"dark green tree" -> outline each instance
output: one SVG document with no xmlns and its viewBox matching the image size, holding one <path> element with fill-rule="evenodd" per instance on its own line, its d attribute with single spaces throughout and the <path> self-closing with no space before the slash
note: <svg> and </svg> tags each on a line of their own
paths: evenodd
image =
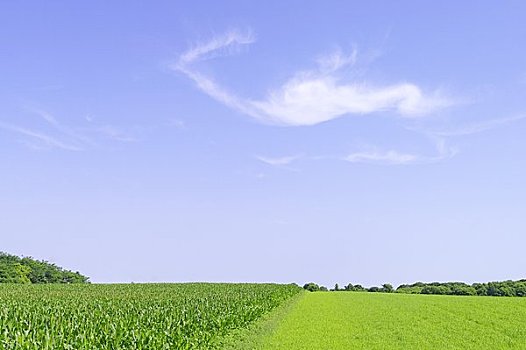
<svg viewBox="0 0 526 350">
<path fill-rule="evenodd" d="M 39 261 L 28 257 L 20 258 L 16 256 L 0 252 L 0 283 L 83 283 L 88 283 L 89 279 L 78 272 L 74 272 L 67 270 L 45 261 Z"/>
<path fill-rule="evenodd" d="M 386 293 L 390 293 L 394 292 L 394 289 L 392 285 L 387 283 L 382 285 L 382 291 Z"/>
<path fill-rule="evenodd" d="M 304 285 L 303 288 L 304 289 L 311 292 L 320 291 L 320 287 L 315 283 L 313 282 L 311 282 Z"/>
</svg>

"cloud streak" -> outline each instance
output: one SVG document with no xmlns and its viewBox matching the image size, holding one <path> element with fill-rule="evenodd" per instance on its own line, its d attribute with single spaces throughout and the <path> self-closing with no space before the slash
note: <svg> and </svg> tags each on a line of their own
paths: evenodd
<svg viewBox="0 0 526 350">
<path fill-rule="evenodd" d="M 343 159 L 352 163 L 381 163 L 397 165 L 406 164 L 410 164 L 416 162 L 419 158 L 419 156 L 412 154 L 401 153 L 397 151 L 391 150 L 386 152 L 372 151 L 351 153 Z"/>
<path fill-rule="evenodd" d="M 342 68 L 354 65 L 357 59 L 356 49 L 348 56 L 338 51 L 318 59 L 319 69 L 293 73 L 291 78 L 279 87 L 270 89 L 265 98 L 261 99 L 243 98 L 217 83 L 211 78 L 194 68 L 194 63 L 222 55 L 238 52 L 241 47 L 252 43 L 256 40 L 251 33 L 242 33 L 238 31 L 231 31 L 221 36 L 217 36 L 208 41 L 197 45 L 182 54 L 176 62 L 169 67 L 174 70 L 182 73 L 192 80 L 200 90 L 219 102 L 237 111 L 250 116 L 264 123 L 287 126 L 295 126 L 314 125 L 348 115 L 363 115 L 381 112 L 392 112 L 402 117 L 416 117 L 428 114 L 448 106 L 453 103 L 438 92 L 426 93 L 417 85 L 410 83 L 403 83 L 380 86 L 364 81 L 345 81 L 339 73 Z"/>
<path fill-rule="evenodd" d="M 67 143 L 57 139 L 41 132 L 2 122 L 0 122 L 0 128 L 26 136 L 38 141 L 50 148 L 57 148 L 69 151 L 79 151 L 83 150 L 79 146 Z"/>
<path fill-rule="evenodd" d="M 30 127 L 22 126 L 4 121 L 0 121 L 0 129 L 1 129 L 27 137 L 22 143 L 35 150 L 42 150 L 54 148 L 69 151 L 82 151 L 90 148 L 99 147 L 103 139 L 120 142 L 133 142 L 138 140 L 132 135 L 126 131 L 111 125 L 95 123 L 92 117 L 82 119 L 91 125 L 83 126 L 70 127 L 63 124 L 52 114 L 40 109 L 25 107 L 24 109 L 40 117 L 46 124 L 48 128 L 37 127 L 34 125 Z M 140 130 L 144 128 L 136 127 L 135 129 Z M 40 130 L 45 128 L 45 131 Z"/>
<path fill-rule="evenodd" d="M 288 165 L 295 161 L 299 159 L 300 158 L 299 154 L 294 156 L 274 157 L 258 156 L 255 158 L 262 162 L 272 166 L 283 166 Z"/>
<path fill-rule="evenodd" d="M 385 112 L 395 116 L 414 120 L 440 111 L 457 103 L 437 90 L 430 91 L 412 82 L 403 82 L 392 84 L 376 84 L 367 80 L 346 79 L 346 68 L 354 70 L 359 58 L 358 52 L 355 48 L 349 53 L 345 53 L 340 50 L 316 58 L 318 66 L 312 70 L 291 72 L 290 77 L 280 85 L 272 87 L 260 98 L 246 97 L 230 90 L 199 69 L 197 63 L 218 57 L 239 53 L 245 46 L 255 43 L 255 37 L 252 33 L 233 30 L 195 45 L 182 54 L 170 67 L 174 71 L 184 74 L 188 78 L 204 93 L 231 109 L 251 117 L 261 123 L 284 126 L 310 126 L 349 116 L 362 116 Z M 450 137 L 463 136 L 481 132 L 503 125 L 525 119 L 526 115 L 519 115 L 508 118 L 489 120 L 450 129 L 433 131 L 413 129 L 429 137 L 435 143 L 436 155 L 429 155 L 403 152 L 393 149 L 384 150 L 372 149 L 353 152 L 343 157 L 305 157 L 312 159 L 337 158 L 353 163 L 362 163 L 396 165 L 423 164 L 435 163 L 454 157 L 458 152 L 455 148 L 448 146 L 446 142 Z M 273 157 L 257 156 L 258 160 L 272 166 L 285 166 L 297 160 L 298 156 Z"/>
<path fill-rule="evenodd" d="M 363 163 L 397 165 L 417 164 L 434 163 L 449 159 L 455 156 L 459 151 L 455 148 L 447 145 L 446 140 L 452 137 L 458 137 L 471 135 L 491 130 L 505 125 L 514 123 L 526 119 L 526 114 L 518 114 L 511 117 L 487 120 L 465 125 L 460 127 L 443 130 L 430 130 L 410 128 L 407 129 L 422 133 L 434 140 L 437 152 L 436 156 L 425 156 L 417 154 L 405 153 L 394 150 L 385 151 L 373 150 L 351 153 L 342 159 L 354 163 Z"/>
<path fill-rule="evenodd" d="M 84 143 L 92 146 L 95 145 L 95 142 L 87 136 L 80 134 L 72 129 L 62 124 L 51 114 L 43 110 L 39 109 L 27 108 L 29 111 L 34 113 L 39 116 L 59 132 L 64 135 L 80 143 Z"/>
<path fill-rule="evenodd" d="M 429 133 L 437 136 L 446 137 L 465 136 L 474 134 L 486 131 L 502 126 L 516 122 L 521 120 L 526 119 L 526 114 L 520 114 L 511 117 L 487 120 L 447 130 L 439 130 L 429 131 Z"/>
<path fill-rule="evenodd" d="M 376 150 L 351 153 L 343 158 L 343 160 L 353 163 L 363 163 L 389 165 L 401 165 L 424 164 L 436 163 L 453 157 L 459 152 L 455 148 L 448 146 L 444 139 L 436 139 L 435 144 L 437 152 L 435 156 L 428 156 L 417 154 L 399 152 L 395 150 L 383 151 Z"/>
</svg>

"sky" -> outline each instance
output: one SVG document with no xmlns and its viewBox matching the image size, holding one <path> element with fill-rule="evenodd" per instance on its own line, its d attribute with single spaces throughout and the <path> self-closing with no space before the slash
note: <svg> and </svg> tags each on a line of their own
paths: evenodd
<svg viewBox="0 0 526 350">
<path fill-rule="evenodd" d="M 432 281 L 488 281 L 526 278 L 526 182 L 526 22 L 524 1 L 290 1 L 3 1 L 0 5 L 0 251 L 43 259 L 90 276 L 92 282 L 263 282 L 379 285 Z"/>
</svg>

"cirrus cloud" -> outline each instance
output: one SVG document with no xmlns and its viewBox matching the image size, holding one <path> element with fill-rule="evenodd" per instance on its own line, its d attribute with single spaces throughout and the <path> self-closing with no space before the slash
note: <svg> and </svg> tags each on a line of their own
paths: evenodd
<svg viewBox="0 0 526 350">
<path fill-rule="evenodd" d="M 250 32 L 230 31 L 223 35 L 214 37 L 208 41 L 197 45 L 183 53 L 176 62 L 169 67 L 175 71 L 181 72 L 194 82 L 200 90 L 216 100 L 237 111 L 250 116 L 261 122 L 278 125 L 293 126 L 314 125 L 348 115 L 362 115 L 390 111 L 402 117 L 417 117 L 437 111 L 452 104 L 451 100 L 443 96 L 437 91 L 428 93 L 416 84 L 406 82 L 387 85 L 379 85 L 364 81 L 345 81 L 339 73 L 343 67 L 352 66 L 357 61 L 357 51 L 355 50 L 348 56 L 338 51 L 318 59 L 319 67 L 313 70 L 293 73 L 291 78 L 280 86 L 269 90 L 264 99 L 243 98 L 217 83 L 214 79 L 194 68 L 196 62 L 239 51 L 242 46 L 254 43 L 256 37 Z"/>
</svg>

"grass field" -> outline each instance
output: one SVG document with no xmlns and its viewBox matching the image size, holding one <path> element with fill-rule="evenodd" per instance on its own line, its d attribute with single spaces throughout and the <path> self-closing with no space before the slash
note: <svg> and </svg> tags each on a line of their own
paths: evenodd
<svg viewBox="0 0 526 350">
<path fill-rule="evenodd" d="M 518 349 L 526 349 L 526 298 L 463 297 L 369 293 L 338 292 L 328 293 L 319 292 L 305 294 L 281 323 L 273 335 L 266 340 L 262 348 L 266 350 L 325 349 Z"/>
<path fill-rule="evenodd" d="M 130 284 L 126 285 L 0 285 L 0 350 L 28 350 L 131 349 L 215 349 L 222 337 L 234 330 L 246 327 L 300 291 L 299 287 L 291 285 L 257 284 Z"/>
</svg>

